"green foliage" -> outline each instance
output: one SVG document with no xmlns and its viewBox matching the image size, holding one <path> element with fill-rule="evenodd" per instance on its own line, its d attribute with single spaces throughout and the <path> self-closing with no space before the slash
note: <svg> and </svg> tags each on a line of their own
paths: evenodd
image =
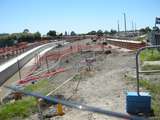
<svg viewBox="0 0 160 120">
<path fill-rule="evenodd" d="M 160 104 L 160 95 L 159 97 L 160 93 L 160 82 L 158 83 L 154 83 L 150 81 L 146 80 L 140 80 L 140 86 L 141 86 L 150 91 L 152 96 L 152 108 L 156 117 L 160 117 L 160 106 L 159 108 Z"/>
<path fill-rule="evenodd" d="M 160 94 L 160 84 L 159 83 L 155 83 L 148 80 L 140 80 L 140 86 L 144 87 L 152 93 L 156 94 Z"/>
<path fill-rule="evenodd" d="M 67 36 L 68 34 L 66 30 L 64 35 Z"/>
<path fill-rule="evenodd" d="M 97 32 L 93 30 L 93 31 L 86 33 L 89 35 L 96 35 L 97 33 Z"/>
<path fill-rule="evenodd" d="M 83 77 L 79 74 L 78 74 L 74 76 L 73 81 L 81 80 L 82 78 Z"/>
<path fill-rule="evenodd" d="M 117 33 L 117 31 L 115 30 L 111 29 L 110 34 L 113 35 Z"/>
<path fill-rule="evenodd" d="M 8 33 L 0 33 L 0 36 L 4 36 L 9 35 Z"/>
<path fill-rule="evenodd" d="M 23 33 L 29 33 L 29 29 L 24 29 Z"/>
<path fill-rule="evenodd" d="M 71 31 L 70 35 L 73 36 L 77 34 L 73 31 Z"/>
<path fill-rule="evenodd" d="M 160 70 L 160 65 L 152 65 L 149 64 L 142 66 L 142 70 Z"/>
<path fill-rule="evenodd" d="M 109 31 L 105 30 L 104 33 L 106 35 L 110 34 L 109 33 Z"/>
<path fill-rule="evenodd" d="M 103 36 L 103 31 L 102 30 L 98 30 L 97 33 L 98 36 Z"/>
<path fill-rule="evenodd" d="M 88 35 L 92 35 L 103 36 L 103 34 L 107 35 L 108 34 L 113 35 L 117 33 L 117 31 L 112 29 L 111 30 L 110 32 L 106 30 L 103 32 L 102 30 L 98 30 L 97 32 L 94 30 L 91 31 L 86 34 Z"/>
<path fill-rule="evenodd" d="M 34 39 L 36 40 L 40 40 L 41 39 L 41 35 L 40 32 L 36 32 L 35 34 L 34 32 Z"/>
<path fill-rule="evenodd" d="M 19 42 L 17 43 L 22 42 L 33 42 L 37 40 L 40 40 L 41 38 L 41 34 L 39 32 L 33 33 L 26 32 L 28 31 L 26 29 L 25 32 L 21 33 L 6 34 L 1 36 L 0 37 L 0 47 L 2 47 L 11 46 L 15 44 L 15 41 Z"/>
<path fill-rule="evenodd" d="M 146 27 L 145 30 L 146 33 L 151 32 L 151 31 L 150 27 Z"/>
<path fill-rule="evenodd" d="M 159 32 L 160 31 L 159 27 L 155 26 L 154 28 L 153 26 L 153 31 L 155 31 Z"/>
<path fill-rule="evenodd" d="M 152 31 L 151 30 L 149 27 L 145 27 L 147 28 L 142 28 L 138 31 L 140 31 L 140 33 L 145 34 Z"/>
<path fill-rule="evenodd" d="M 21 100 L 16 101 L 13 103 L 8 103 L 0 106 L 0 120 L 11 120 L 15 118 L 25 118 L 32 114 L 32 113 L 36 112 L 36 102 L 35 98 L 30 97 L 26 97 L 28 98 L 25 98 Z"/>
<path fill-rule="evenodd" d="M 56 31 L 54 30 L 50 30 L 47 34 L 49 36 L 54 37 L 58 36 L 56 34 Z"/>
<path fill-rule="evenodd" d="M 160 60 L 160 51 L 156 50 L 151 50 L 147 49 L 143 51 L 140 53 L 140 60 L 143 61 L 156 61 Z"/>
<path fill-rule="evenodd" d="M 31 84 L 25 87 L 24 90 L 30 92 L 41 92 L 42 94 L 46 94 L 48 92 L 47 89 L 44 89 L 44 86 L 48 86 L 49 83 L 48 80 L 39 80 L 39 81 L 33 84 Z"/>
</svg>

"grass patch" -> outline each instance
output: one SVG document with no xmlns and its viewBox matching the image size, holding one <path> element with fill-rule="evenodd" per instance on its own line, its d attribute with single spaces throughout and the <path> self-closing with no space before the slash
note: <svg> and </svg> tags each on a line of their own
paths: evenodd
<svg viewBox="0 0 160 120">
<path fill-rule="evenodd" d="M 82 78 L 81 74 L 78 74 L 74 76 L 72 80 L 75 81 L 81 80 Z"/>
<path fill-rule="evenodd" d="M 159 61 L 160 59 L 160 51 L 156 50 L 157 49 L 151 50 L 152 49 L 147 49 L 143 51 L 140 53 L 140 58 L 142 62 L 145 61 Z"/>
<path fill-rule="evenodd" d="M 49 85 L 49 81 L 47 80 L 39 80 L 39 81 L 33 84 L 31 84 L 25 87 L 24 90 L 30 92 L 39 92 L 43 94 L 45 94 L 49 91 L 47 91 L 47 86 Z"/>
<path fill-rule="evenodd" d="M 140 80 L 140 86 L 144 87 L 145 89 L 149 90 L 152 96 L 152 108 L 156 117 L 160 117 L 160 82 L 158 83 L 152 83 L 151 81 L 145 80 Z"/>
<path fill-rule="evenodd" d="M 8 103 L 0 106 L 0 120 L 11 120 L 15 118 L 25 118 L 32 114 L 32 113 L 36 112 L 36 102 L 35 98 L 31 97 L 27 97 L 21 100 L 16 101 L 13 103 Z"/>
<path fill-rule="evenodd" d="M 142 66 L 142 70 L 160 70 L 160 65 L 148 65 L 150 64 Z"/>
</svg>

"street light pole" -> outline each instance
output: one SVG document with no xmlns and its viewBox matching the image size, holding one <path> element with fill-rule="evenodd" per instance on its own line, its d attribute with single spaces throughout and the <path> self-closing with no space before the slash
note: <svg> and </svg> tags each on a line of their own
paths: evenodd
<svg viewBox="0 0 160 120">
<path fill-rule="evenodd" d="M 126 33 L 126 14 L 124 12 L 124 23 L 125 35 Z"/>
<path fill-rule="evenodd" d="M 119 19 L 117 22 L 118 32 L 118 37 L 119 35 L 120 30 L 119 25 Z"/>
</svg>

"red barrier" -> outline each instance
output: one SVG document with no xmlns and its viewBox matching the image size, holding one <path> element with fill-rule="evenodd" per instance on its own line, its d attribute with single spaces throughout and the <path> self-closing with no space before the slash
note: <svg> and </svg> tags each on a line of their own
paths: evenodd
<svg viewBox="0 0 160 120">
<path fill-rule="evenodd" d="M 46 58 L 47 56 L 47 60 L 58 60 L 60 56 L 67 54 L 70 55 L 68 54 L 79 52 L 83 50 L 89 50 L 97 48 L 98 49 L 102 49 L 111 48 L 111 46 L 99 45 L 93 45 L 95 46 L 87 45 L 74 45 L 76 46 L 72 46 L 63 50 L 64 51 L 60 51 L 52 53 L 47 54 L 43 56 L 39 59 L 39 62 L 45 64 L 46 62 Z"/>
<path fill-rule="evenodd" d="M 18 83 L 19 84 L 25 84 L 29 82 L 33 82 L 38 80 L 42 78 L 50 77 L 62 72 L 64 72 L 68 69 L 60 68 L 59 68 L 54 71 L 45 73 L 39 76 L 26 76 L 28 77 L 23 80 L 19 80 Z"/>
<path fill-rule="evenodd" d="M 24 42 L 22 43 L 17 44 L 17 46 L 8 47 L 2 48 L 0 48 L 0 56 L 5 57 L 9 56 L 10 55 L 18 54 L 19 53 L 24 52 L 24 51 L 27 47 L 27 43 Z"/>
</svg>

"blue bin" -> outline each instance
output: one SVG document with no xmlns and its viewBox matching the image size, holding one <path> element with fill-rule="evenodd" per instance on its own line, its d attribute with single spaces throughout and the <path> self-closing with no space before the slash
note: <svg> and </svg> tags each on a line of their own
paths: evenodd
<svg viewBox="0 0 160 120">
<path fill-rule="evenodd" d="M 150 113 L 151 109 L 151 97 L 149 93 L 147 92 L 140 92 L 140 94 L 139 96 L 137 92 L 127 92 L 126 103 L 127 101 L 126 106 L 127 112 L 131 114 L 143 113 L 148 114 L 146 113 Z"/>
</svg>

